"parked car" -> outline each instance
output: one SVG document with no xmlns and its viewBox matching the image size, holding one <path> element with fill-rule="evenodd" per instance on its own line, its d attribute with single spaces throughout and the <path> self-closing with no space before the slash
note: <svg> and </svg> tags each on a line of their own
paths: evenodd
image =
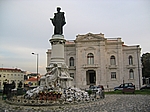
<svg viewBox="0 0 150 112">
<path fill-rule="evenodd" d="M 121 86 L 114 87 L 114 91 L 119 90 L 123 90 L 123 84 L 119 85 Z"/>
<path fill-rule="evenodd" d="M 123 83 L 125 84 L 121 84 L 120 86 L 114 88 L 114 91 L 118 90 L 129 89 L 134 89 L 135 91 L 135 85 L 134 85 L 131 83 Z"/>
<path fill-rule="evenodd" d="M 149 89 L 150 89 L 150 84 L 148 84 L 140 88 L 140 90 Z"/>
</svg>

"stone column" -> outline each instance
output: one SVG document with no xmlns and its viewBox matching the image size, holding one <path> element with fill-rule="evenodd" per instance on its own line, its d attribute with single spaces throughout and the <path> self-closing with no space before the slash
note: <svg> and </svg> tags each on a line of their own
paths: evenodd
<svg viewBox="0 0 150 112">
<path fill-rule="evenodd" d="M 52 46 L 51 60 L 50 63 L 55 63 L 59 64 L 60 63 L 64 63 L 64 45 L 66 40 L 65 40 L 63 35 L 53 35 L 51 39 L 49 40 Z"/>
</svg>

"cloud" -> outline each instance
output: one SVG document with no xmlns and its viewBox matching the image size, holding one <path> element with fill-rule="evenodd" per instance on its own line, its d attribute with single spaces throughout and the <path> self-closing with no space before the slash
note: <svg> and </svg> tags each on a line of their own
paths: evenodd
<svg viewBox="0 0 150 112">
<path fill-rule="evenodd" d="M 0 45 L 1 48 L 4 48 L 2 49 L 0 49 L 0 60 L 1 60 L 0 64 L 2 65 L 2 64 L 6 67 L 19 67 L 19 68 L 33 72 L 37 71 L 36 70 L 36 58 L 33 54 L 32 56 L 32 52 L 38 53 L 39 55 L 39 73 L 40 71 L 43 75 L 44 74 L 46 70 L 45 71 L 46 63 L 46 50 L 44 49 L 36 49 L 22 46 L 14 45 L 8 45 L 4 44 L 6 45 Z"/>
<path fill-rule="evenodd" d="M 49 40 L 53 34 L 54 28 L 49 19 L 51 17 L 53 17 L 57 6 L 60 6 L 65 13 L 66 20 L 67 24 L 64 27 L 64 33 L 65 39 L 70 40 L 74 40 L 78 34 L 85 34 L 89 32 L 94 33 L 104 33 L 105 37 L 116 37 L 121 36 L 122 40 L 128 45 L 135 44 L 140 44 L 142 48 L 142 52 L 147 52 L 150 47 L 147 40 L 149 40 L 150 35 L 149 30 L 150 32 L 150 21 L 149 23 L 150 14 L 149 12 L 150 8 L 148 5 L 150 2 L 148 1 L 117 1 L 119 0 L 114 1 L 110 0 L 104 1 L 99 0 L 91 1 L 93 0 L 88 0 L 84 3 L 80 0 L 48 0 L 44 1 L 40 0 L 26 0 L 22 1 L 14 0 L 2 0 L 0 3 L 1 6 L 0 9 L 0 65 L 2 64 L 8 66 L 17 66 L 23 69 L 32 71 L 36 71 L 36 57 L 30 53 L 34 52 L 39 54 L 39 71 L 45 73 L 46 59 L 46 52 L 50 45 Z"/>
</svg>

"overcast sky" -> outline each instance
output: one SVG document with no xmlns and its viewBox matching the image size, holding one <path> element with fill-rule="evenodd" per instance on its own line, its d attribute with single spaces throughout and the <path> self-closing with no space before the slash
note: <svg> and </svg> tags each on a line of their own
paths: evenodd
<svg viewBox="0 0 150 112">
<path fill-rule="evenodd" d="M 142 49 L 141 55 L 142 54 L 150 51 L 150 4 L 150 0 L 0 0 L 0 67 L 7 67 L 12 68 L 16 67 L 28 71 L 32 72 L 36 72 L 36 55 L 32 55 L 31 53 L 34 52 L 39 54 L 39 72 L 45 75 L 46 69 L 46 53 L 47 49 L 51 48 L 49 40 L 53 34 L 53 28 L 52 24 L 49 19 L 53 17 L 57 6 L 60 6 L 65 14 L 67 24 L 64 27 L 64 33 L 65 39 L 70 40 L 74 40 L 77 34 L 85 34 L 90 32 L 95 34 L 100 33 L 104 33 L 106 38 L 112 38 L 121 37 L 126 45 L 139 45 Z"/>
</svg>

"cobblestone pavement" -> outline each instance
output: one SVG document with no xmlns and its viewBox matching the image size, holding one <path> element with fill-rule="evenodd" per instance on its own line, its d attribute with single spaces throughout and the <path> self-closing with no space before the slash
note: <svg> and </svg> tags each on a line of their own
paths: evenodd
<svg viewBox="0 0 150 112">
<path fill-rule="evenodd" d="M 124 95 L 105 95 L 107 96 L 103 99 L 102 99 L 88 103 L 84 103 L 75 105 L 70 105 L 60 106 L 42 106 L 38 107 L 24 106 L 11 105 L 4 102 L 5 101 L 0 100 L 0 112 L 150 112 L 150 95 L 134 95 L 126 94 Z"/>
</svg>

